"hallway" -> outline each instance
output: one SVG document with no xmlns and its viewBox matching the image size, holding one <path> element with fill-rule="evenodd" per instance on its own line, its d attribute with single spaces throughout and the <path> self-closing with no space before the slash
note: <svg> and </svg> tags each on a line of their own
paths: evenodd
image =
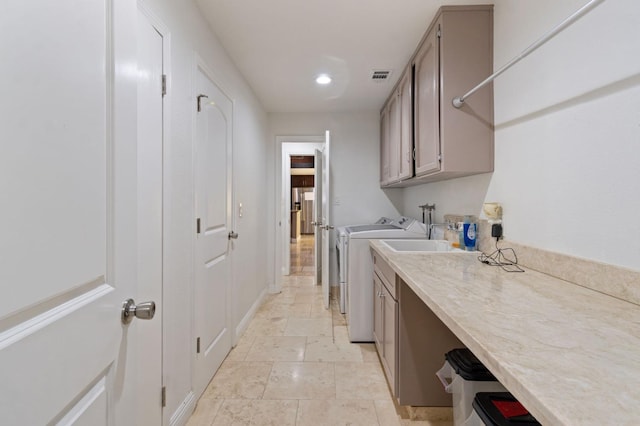
<svg viewBox="0 0 640 426">
<path fill-rule="evenodd" d="M 313 285 L 313 237 L 304 237 L 300 242 L 291 244 L 291 276 L 285 277 L 281 293 L 268 296 L 237 345 L 227 357 L 199 401 L 196 409 L 187 426 L 274 425 L 320 426 L 325 425 L 399 426 L 403 425 L 444 426 L 451 425 L 451 410 L 447 408 L 419 409 L 410 414 L 407 409 L 394 406 L 374 344 L 351 344 L 348 339 L 345 317 L 339 313 L 336 300 L 332 299 L 330 310 L 325 310 L 322 304 L 321 287 Z"/>
<path fill-rule="evenodd" d="M 294 243 L 290 243 L 290 274 L 297 276 L 313 276 L 314 270 L 314 255 L 315 251 L 314 246 L 314 234 L 303 234 L 298 241 Z"/>
</svg>

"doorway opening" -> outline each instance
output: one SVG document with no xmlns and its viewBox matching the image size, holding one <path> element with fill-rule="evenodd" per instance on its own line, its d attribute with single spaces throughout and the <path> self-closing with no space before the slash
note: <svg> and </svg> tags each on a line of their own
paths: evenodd
<svg viewBox="0 0 640 426">
<path fill-rule="evenodd" d="M 315 159 L 313 155 L 289 155 L 290 168 L 291 204 L 290 231 L 289 274 L 299 276 L 313 276 L 315 272 L 314 255 L 315 255 L 314 216 L 316 199 L 315 184 Z"/>
<path fill-rule="evenodd" d="M 314 227 L 315 253 L 313 282 L 317 285 L 322 285 L 322 289 L 325 308 L 329 308 L 329 268 L 330 230 L 334 228 L 331 224 L 329 204 L 330 194 L 330 154 L 330 132 L 326 130 L 324 136 L 277 136 L 276 140 L 281 147 L 281 156 L 277 157 L 276 169 L 281 171 L 276 187 L 280 185 L 281 195 L 277 226 L 279 236 L 276 240 L 275 261 L 275 271 L 281 271 L 275 274 L 275 283 L 272 289 L 273 293 L 280 293 L 284 275 L 290 275 L 291 204 L 291 170 L 290 155 L 313 155 L 315 173 L 314 182 L 315 202 Z"/>
<path fill-rule="evenodd" d="M 281 154 L 278 159 L 277 169 L 279 170 L 280 203 L 278 223 L 282 224 L 276 243 L 276 286 L 273 292 L 278 292 L 282 283 L 283 276 L 302 273 L 313 276 L 316 271 L 313 261 L 316 250 L 315 245 L 309 250 L 308 245 L 315 242 L 312 234 L 306 234 L 313 221 L 313 211 L 310 211 L 312 219 L 303 223 L 302 211 L 298 213 L 292 213 L 297 207 L 296 202 L 300 203 L 300 210 L 302 210 L 304 201 L 313 198 L 312 203 L 315 203 L 317 184 L 315 176 L 308 175 L 311 169 L 317 172 L 314 159 L 314 167 L 292 167 L 292 157 L 297 164 L 309 165 L 307 157 L 315 155 L 316 151 L 324 147 L 324 136 L 278 136 L 277 140 L 281 145 Z M 297 226 L 297 218 L 292 224 L 292 215 L 300 215 L 300 242 L 292 243 L 292 227 Z M 298 200 L 292 199 L 293 187 L 312 188 L 313 191 L 302 191 L 302 195 Z M 291 253 L 298 253 L 293 262 Z M 304 158 L 298 161 L 298 157 Z M 313 234 L 313 228 L 309 231 Z M 313 194 L 303 194 L 309 192 Z"/>
</svg>

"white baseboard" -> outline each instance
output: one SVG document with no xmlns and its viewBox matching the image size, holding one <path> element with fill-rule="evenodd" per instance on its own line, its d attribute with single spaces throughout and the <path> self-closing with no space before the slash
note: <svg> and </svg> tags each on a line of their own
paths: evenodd
<svg viewBox="0 0 640 426">
<path fill-rule="evenodd" d="M 195 409 L 197 401 L 193 392 L 189 392 L 186 397 L 175 412 L 173 414 L 170 419 L 170 426 L 184 426 L 187 422 L 193 413 Z"/>
</svg>

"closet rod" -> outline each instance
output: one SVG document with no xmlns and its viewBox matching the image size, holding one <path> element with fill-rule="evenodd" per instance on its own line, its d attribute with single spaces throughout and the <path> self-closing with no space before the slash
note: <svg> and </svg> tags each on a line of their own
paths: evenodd
<svg viewBox="0 0 640 426">
<path fill-rule="evenodd" d="M 596 6 L 596 5 L 605 0 L 591 0 L 586 4 L 571 15 L 554 28 L 548 32 L 539 39 L 510 61 L 480 83 L 463 95 L 455 98 L 452 101 L 454 107 L 459 108 L 464 104 L 464 101 L 478 90 L 492 81 L 498 76 L 542 45 L 558 33 Z"/>
</svg>

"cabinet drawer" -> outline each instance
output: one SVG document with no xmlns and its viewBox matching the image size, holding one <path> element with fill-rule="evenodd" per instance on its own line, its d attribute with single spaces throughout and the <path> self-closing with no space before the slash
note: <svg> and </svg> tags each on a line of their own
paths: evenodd
<svg viewBox="0 0 640 426">
<path fill-rule="evenodd" d="M 388 263 L 384 261 L 378 253 L 372 250 L 374 269 L 375 272 L 379 277 L 390 294 L 394 299 L 397 299 L 396 288 L 396 275 L 394 271 Z"/>
</svg>

